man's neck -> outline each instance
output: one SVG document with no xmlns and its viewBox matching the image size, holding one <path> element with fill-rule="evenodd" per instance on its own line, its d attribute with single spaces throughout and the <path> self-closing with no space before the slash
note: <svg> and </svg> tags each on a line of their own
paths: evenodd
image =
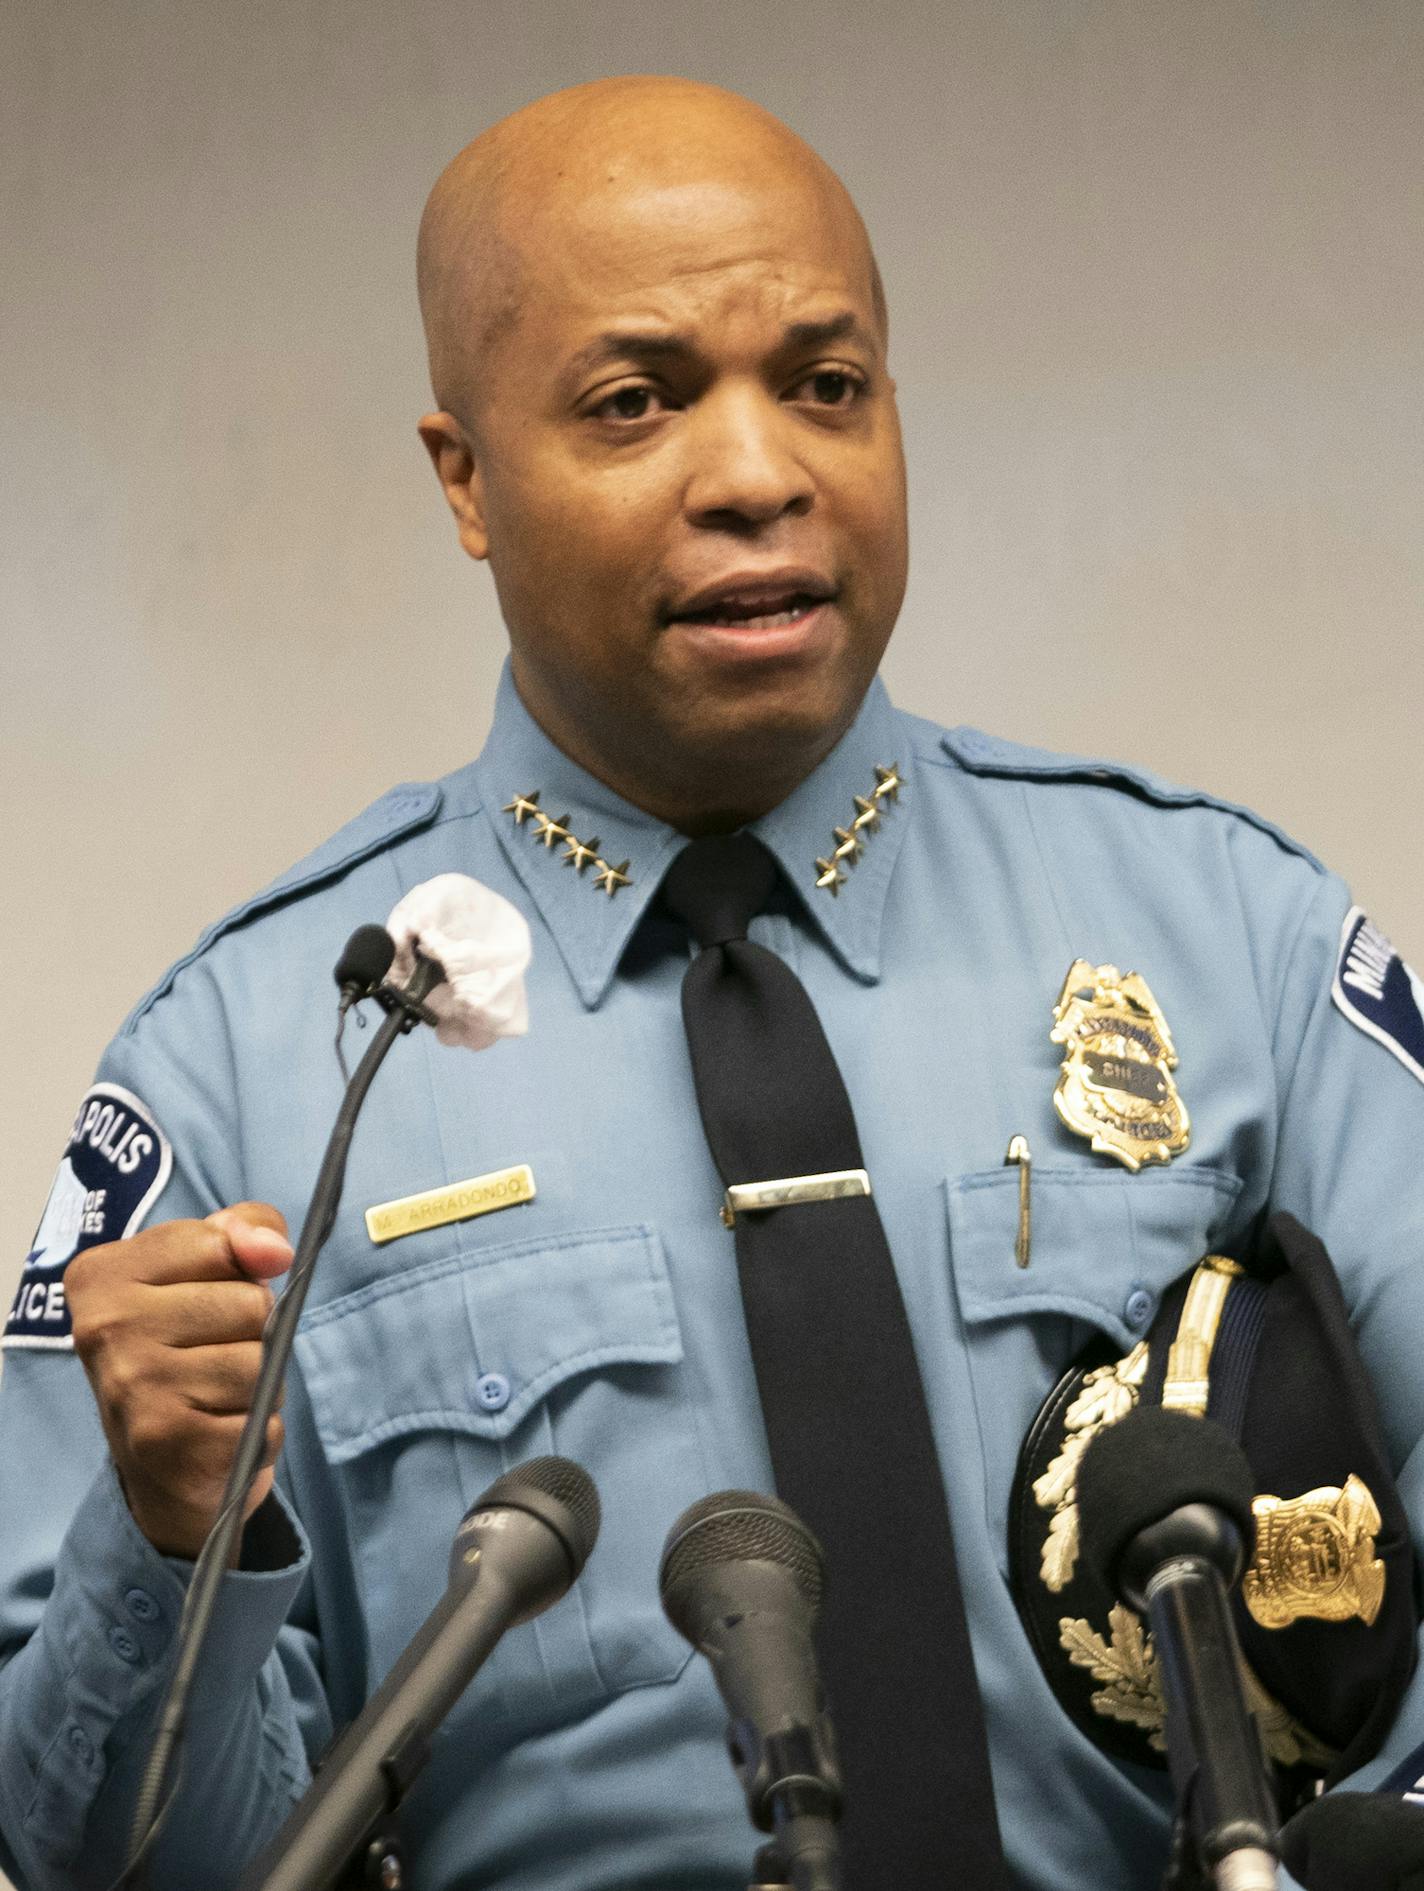
<svg viewBox="0 0 1424 1891">
<path fill-rule="evenodd" d="M 782 747 L 766 737 L 748 739 L 743 752 L 732 749 L 713 755 L 673 758 L 652 753 L 652 739 L 639 745 L 636 756 L 596 749 L 578 729 L 567 735 L 552 727 L 519 684 L 517 672 L 514 681 L 524 707 L 549 741 L 573 762 L 629 804 L 691 838 L 739 830 L 781 805 L 815 770 L 846 733 L 845 727 L 826 732 L 813 744 Z"/>
</svg>

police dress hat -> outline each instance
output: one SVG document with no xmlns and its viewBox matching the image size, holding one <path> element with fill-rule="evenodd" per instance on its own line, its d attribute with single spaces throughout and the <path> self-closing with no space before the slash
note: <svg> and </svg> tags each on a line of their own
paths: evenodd
<svg viewBox="0 0 1424 1891">
<path fill-rule="evenodd" d="M 1010 1507 L 1011 1580 L 1022 1621 L 1061 1706 L 1096 1745 L 1124 1759 L 1165 1766 L 1164 1711 L 1151 1640 L 1139 1618 L 1113 1595 L 1079 1555 L 1075 1468 L 1093 1437 L 1141 1403 L 1210 1416 L 1241 1444 L 1254 1475 L 1256 1544 L 1231 1603 L 1246 1665 L 1247 1692 L 1274 1764 L 1284 1807 L 1348 1774 L 1376 1751 L 1390 1726 L 1414 1668 L 1418 1614 L 1415 1563 L 1406 1517 L 1388 1462 L 1371 1387 L 1355 1345 L 1338 1280 L 1323 1244 L 1289 1214 L 1272 1216 L 1245 1261 L 1210 1255 L 1167 1290 L 1150 1334 L 1124 1357 L 1103 1338 L 1078 1357 L 1039 1411 L 1021 1451 Z"/>
</svg>

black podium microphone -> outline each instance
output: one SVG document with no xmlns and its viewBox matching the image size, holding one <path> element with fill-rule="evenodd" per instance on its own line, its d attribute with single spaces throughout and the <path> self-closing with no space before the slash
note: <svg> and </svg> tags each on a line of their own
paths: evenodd
<svg viewBox="0 0 1424 1891">
<path fill-rule="evenodd" d="M 404 985 L 392 985 L 386 976 L 396 957 L 395 941 L 387 927 L 366 924 L 349 937 L 334 972 L 340 995 L 336 1051 L 340 1060 L 341 1026 L 348 1010 L 364 996 L 374 997 L 385 1013 L 356 1069 L 346 1080 L 342 1101 L 323 1157 L 285 1284 L 264 1330 L 259 1371 L 215 1521 L 197 1557 L 180 1616 L 176 1651 L 137 1794 L 124 1869 L 109 1891 L 134 1891 L 145 1880 L 151 1855 L 179 1789 L 188 1705 L 219 1590 L 243 1527 L 245 1504 L 265 1452 L 268 1421 L 280 1401 L 282 1383 L 317 1258 L 333 1227 L 343 1190 L 347 1160 L 358 1116 L 373 1081 L 394 1041 L 423 1022 L 440 1028 L 440 1019 L 426 1001 L 448 978 L 438 957 L 414 949 L 412 970 Z M 489 901 L 513 915 L 516 936 L 503 941 L 518 962 L 504 968 L 517 978 L 528 958 L 526 926 L 511 907 L 461 875 L 436 877 L 468 884 L 449 904 L 441 949 L 465 951 L 490 915 Z M 484 1005 L 466 1003 L 466 1030 L 452 1039 L 479 1050 L 512 1029 L 509 1016 L 494 1022 L 483 1016 Z M 391 914 L 394 920 L 438 883 L 428 881 L 410 892 Z"/>
<path fill-rule="evenodd" d="M 693 1504 L 673 1525 L 664 1547 L 659 1588 L 669 1621 L 708 1659 L 730 1716 L 728 1747 L 755 1827 L 776 1834 L 776 1852 L 795 1891 L 840 1891 L 839 1850 L 836 1828 L 841 1798 L 840 1776 L 810 1635 L 825 1583 L 821 1549 L 814 1535 L 788 1505 L 763 1493 L 731 1490 Z"/>
<path fill-rule="evenodd" d="M 385 927 L 367 923 L 356 929 L 349 938 L 334 969 L 334 978 L 340 993 L 340 1010 L 343 1015 L 352 1005 L 375 992 L 387 975 L 395 956 L 395 942 Z"/>
<path fill-rule="evenodd" d="M 339 1879 L 366 1838 L 399 1801 L 428 1756 L 431 1738 L 506 1630 L 544 1611 L 565 1594 L 581 1571 L 597 1539 L 601 1507 L 589 1474 L 570 1460 L 549 1456 L 529 1461 L 496 1480 L 469 1510 L 454 1537 L 447 1590 L 366 1706 L 321 1762 L 309 1791 L 241 1880 L 240 1891 L 325 1891 Z"/>
<path fill-rule="evenodd" d="M 1079 1464 L 1077 1482 L 1084 1559 L 1129 1606 L 1146 1617 L 1151 1627 L 1167 1712 L 1166 1734 L 1170 1772 L 1200 1865 L 1220 1891 L 1273 1891 L 1277 1883 L 1277 1820 L 1258 1731 L 1244 1700 L 1237 1638 L 1227 1603 L 1227 1590 L 1239 1580 L 1246 1546 L 1254 1542 L 1253 1481 L 1244 1454 L 1226 1432 L 1209 1420 L 1156 1407 L 1141 1407 L 1094 1438 Z"/>
<path fill-rule="evenodd" d="M 1290 1820 L 1281 1834 L 1281 1856 L 1287 1870 L 1309 1891 L 1424 1891 L 1424 1808 L 1392 1793 L 1332 1792 L 1310 1803 Z"/>
</svg>

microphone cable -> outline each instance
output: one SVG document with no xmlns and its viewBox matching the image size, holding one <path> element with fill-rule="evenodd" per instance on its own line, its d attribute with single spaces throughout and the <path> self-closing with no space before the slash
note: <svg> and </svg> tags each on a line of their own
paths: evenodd
<svg viewBox="0 0 1424 1891">
<path fill-rule="evenodd" d="M 341 1201 L 349 1150 L 358 1117 L 374 1078 L 395 1040 L 433 1017 L 423 1001 L 446 977 L 440 962 L 417 953 L 414 972 L 404 989 L 380 983 L 395 951 L 385 929 L 366 927 L 352 937 L 335 969 L 344 1009 L 359 996 L 374 995 L 387 1012 L 348 1083 L 314 1186 L 285 1290 L 278 1296 L 263 1335 L 261 1367 L 217 1516 L 194 1565 L 177 1628 L 177 1652 L 137 1796 L 124 1868 L 109 1891 L 139 1891 L 148 1858 L 173 1804 L 181 1778 L 181 1748 L 189 1700 L 219 1592 L 242 1527 L 245 1502 L 260 1467 L 268 1425 L 280 1399 L 282 1384 L 317 1258 L 329 1236 Z M 380 931 L 392 949 L 372 981 L 376 958 L 369 935 Z"/>
</svg>

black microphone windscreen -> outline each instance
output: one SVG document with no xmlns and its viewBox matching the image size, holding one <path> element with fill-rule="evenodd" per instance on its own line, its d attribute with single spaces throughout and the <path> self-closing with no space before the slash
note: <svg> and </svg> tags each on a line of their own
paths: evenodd
<svg viewBox="0 0 1424 1891">
<path fill-rule="evenodd" d="M 1424 1891 L 1424 1810 L 1393 1794 L 1334 1792 L 1313 1801 L 1287 1823 L 1281 1835 L 1281 1860 L 1292 1876 L 1309 1891 Z"/>
<path fill-rule="evenodd" d="M 1078 1466 L 1076 1483 L 1084 1561 L 1113 1589 L 1121 1554 L 1139 1533 L 1185 1507 L 1200 1503 L 1228 1515 L 1248 1547 L 1254 1536 L 1253 1500 L 1254 1482 L 1244 1453 L 1224 1429 L 1208 1419 L 1156 1407 L 1140 1407 L 1095 1436 Z"/>
<path fill-rule="evenodd" d="M 334 969 L 335 983 L 342 989 L 353 986 L 364 992 L 378 986 L 389 970 L 395 954 L 395 942 L 384 927 L 368 923 L 356 929 L 348 940 Z"/>
<path fill-rule="evenodd" d="M 601 1520 L 601 1506 L 594 1481 L 583 1467 L 569 1459 L 551 1455 L 532 1459 L 511 1469 L 495 1481 L 472 1506 L 470 1514 L 506 1506 L 517 1508 L 531 1495 L 550 1498 L 568 1513 L 574 1537 L 566 1544 L 575 1565 L 575 1574 L 581 1571 L 598 1538 Z"/>
<path fill-rule="evenodd" d="M 687 1509 L 672 1526 L 665 1543 L 659 1579 L 660 1593 L 666 1607 L 670 1593 L 688 1578 L 713 1565 L 753 1562 L 774 1563 L 788 1570 L 813 1614 L 819 1606 L 824 1586 L 823 1552 L 816 1538 L 791 1507 L 764 1492 L 729 1490 L 702 1499 Z"/>
</svg>

